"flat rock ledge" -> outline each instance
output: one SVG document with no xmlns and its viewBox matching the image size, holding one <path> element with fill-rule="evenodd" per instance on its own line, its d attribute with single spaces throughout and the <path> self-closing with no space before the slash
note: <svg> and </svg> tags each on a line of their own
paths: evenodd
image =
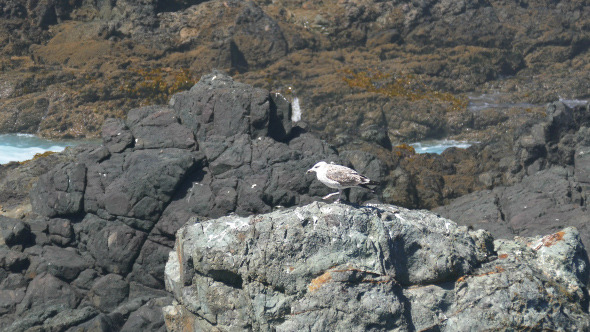
<svg viewBox="0 0 590 332">
<path fill-rule="evenodd" d="M 315 202 L 305 206 L 245 217 L 232 215 L 202 222 L 190 221 L 177 232 L 176 243 L 165 268 L 165 286 L 174 296 L 174 302 L 163 309 L 168 331 L 470 331 L 486 329 L 497 330 L 588 330 L 590 326 L 587 285 L 589 272 L 587 253 L 574 227 L 543 237 L 496 241 L 484 230 L 473 231 L 432 213 L 379 204 L 363 206 Z"/>
</svg>

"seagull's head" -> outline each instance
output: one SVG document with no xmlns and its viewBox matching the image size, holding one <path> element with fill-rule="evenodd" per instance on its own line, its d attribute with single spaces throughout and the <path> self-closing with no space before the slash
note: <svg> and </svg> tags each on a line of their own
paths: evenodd
<svg viewBox="0 0 590 332">
<path fill-rule="evenodd" d="M 313 167 L 308 170 L 307 171 L 306 173 L 316 172 L 316 174 L 318 170 L 324 167 L 327 163 L 323 161 L 316 163 Z"/>
</svg>

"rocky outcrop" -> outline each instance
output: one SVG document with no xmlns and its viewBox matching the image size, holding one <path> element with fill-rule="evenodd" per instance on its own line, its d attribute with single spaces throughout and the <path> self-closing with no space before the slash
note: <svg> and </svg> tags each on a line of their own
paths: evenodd
<svg viewBox="0 0 590 332">
<path fill-rule="evenodd" d="M 0 132 L 28 132 L 57 137 L 81 137 L 99 134 L 102 123 L 108 117 L 124 118 L 127 112 L 148 100 L 164 103 L 180 87 L 191 87 L 185 83 L 218 67 L 239 76 L 240 81 L 298 97 L 303 119 L 311 124 L 310 128 L 332 143 L 345 145 L 358 140 L 379 144 L 375 136 L 362 134 L 374 130 L 383 131 L 395 142 L 406 142 L 450 134 L 472 134 L 483 123 L 501 124 L 501 118 L 493 116 L 477 119 L 463 107 L 456 110 L 449 106 L 448 99 L 468 100 L 464 93 L 501 93 L 509 102 L 540 104 L 559 98 L 588 98 L 588 20 L 590 8 L 586 2 L 556 1 L 532 1 L 522 2 L 425 0 L 408 3 L 375 1 L 351 2 L 329 1 L 302 5 L 300 1 L 157 1 L 153 0 L 85 1 L 39 1 L 1 0 L 0 5 L 0 77 Z M 375 93 L 360 84 L 347 84 L 343 79 L 349 71 L 390 78 L 395 82 L 389 94 Z M 529 107 L 518 107 L 509 117 L 517 117 Z M 381 87 L 392 81 L 377 79 L 373 86 Z M 179 75 L 180 69 L 187 69 L 188 75 Z"/>
<path fill-rule="evenodd" d="M 246 330 L 269 331 L 329 330 L 364 331 L 420 331 L 424 330 L 463 331 L 487 329 L 515 329 L 584 330 L 590 328 L 590 316 L 587 305 L 588 259 L 575 227 L 543 237 L 496 241 L 485 231 L 468 231 L 466 227 L 424 211 L 412 211 L 394 206 L 374 204 L 358 206 L 317 203 L 248 217 L 231 216 L 205 221 L 192 220 L 178 231 L 175 246 L 166 265 L 166 288 L 174 294 L 174 304 L 163 308 L 168 331 L 239 331 Z"/>
<path fill-rule="evenodd" d="M 489 172 L 499 165 L 500 172 L 478 176 L 493 187 L 504 181 L 520 181 L 523 177 L 577 165 L 576 183 L 584 183 L 584 153 L 571 154 L 585 144 L 586 108 L 554 104 L 547 109 L 548 115 L 543 121 L 526 122 L 522 130 L 500 142 L 464 150 L 452 150 L 440 156 L 416 156 L 403 147 L 343 151 L 339 154 L 330 146 L 306 131 L 304 123 L 292 124 L 290 104 L 278 95 L 237 82 L 219 71 L 206 76 L 189 91 L 176 94 L 167 105 L 143 107 L 130 111 L 126 120 L 112 119 L 105 121 L 102 131 L 103 144 L 82 146 L 27 163 L 22 172 L 10 165 L 2 168 L 3 172 L 17 174 L 30 183 L 45 169 L 52 168 L 39 179 L 30 195 L 34 215 L 18 214 L 24 220 L 2 219 L 1 268 L 0 327 L 14 331 L 32 328 L 64 330 L 71 327 L 132 330 L 139 328 L 164 329 L 164 321 L 158 308 L 172 303 L 172 296 L 164 291 L 164 265 L 173 247 L 176 231 L 189 220 L 198 222 L 235 213 L 240 217 L 269 212 L 282 206 L 306 205 L 331 191 L 311 176 L 305 176 L 305 171 L 319 159 L 347 163 L 368 176 L 383 182 L 385 188 L 379 195 L 390 201 L 400 198 L 412 202 L 441 202 L 436 193 L 454 194 L 446 184 L 454 177 L 455 183 L 463 182 L 466 191 L 474 187 L 458 172 L 470 169 L 473 175 Z M 445 254 L 453 259 L 432 263 L 440 268 L 408 275 L 410 267 L 403 262 L 383 261 L 382 270 L 345 271 L 344 262 L 325 267 L 323 272 L 304 272 L 302 280 L 315 280 L 331 268 L 329 276 L 359 284 L 388 275 L 405 288 L 419 284 L 458 282 L 461 276 L 490 272 L 481 269 L 489 263 L 478 253 L 459 249 Z M 556 181 L 550 177 L 546 182 L 560 183 L 554 198 L 564 194 L 583 209 L 586 187 Z M 417 307 L 400 300 L 400 308 L 383 315 L 412 328 L 407 313 Z M 14 177 L 0 184 L 1 194 L 18 199 L 25 190 Z M 347 196 L 352 202 L 365 202 L 377 196 L 367 191 L 353 189 Z M 231 284 L 240 279 L 231 274 L 213 272 L 213 281 Z M 398 300 L 399 290 L 394 287 L 380 297 Z M 173 320 L 183 319 L 183 309 L 172 306 Z M 282 293 L 292 280 L 284 276 L 277 289 Z M 292 320 L 284 329 L 297 328 L 305 323 Z M 548 233 L 556 231 L 567 224 L 554 224 Z M 312 308 L 313 304 L 302 302 L 300 308 Z M 367 311 L 367 321 L 378 321 Z M 580 225 L 583 240 L 586 236 L 584 225 Z M 385 150 L 389 159 L 384 162 L 381 155 Z M 356 289 L 361 299 L 365 290 Z M 204 321 L 212 323 L 209 312 Z M 282 306 L 277 315 L 287 312 Z M 417 245 L 406 251 L 419 250 Z M 484 156 L 479 164 L 472 162 Z M 299 284 L 297 292 L 306 288 Z"/>
<path fill-rule="evenodd" d="M 20 220 L 0 216 L 0 329 L 9 331 L 87 329 L 110 331 L 164 330 L 164 321 L 160 308 L 171 303 L 171 295 L 164 291 L 164 265 L 173 246 L 176 230 L 189 220 L 202 220 L 234 213 L 242 216 L 271 211 L 279 207 L 310 203 L 331 191 L 304 172 L 320 159 L 345 162 L 330 146 L 292 123 L 289 103 L 267 91 L 234 81 L 225 74 L 215 72 L 206 76 L 189 91 L 175 95 L 169 105 L 143 107 L 130 111 L 126 120 L 113 119 L 106 121 L 102 130 L 103 144 L 78 146 L 41 163 L 40 158 L 29 165 L 52 166 L 34 185 L 29 197 L 33 212 Z M 361 201 L 374 197 L 369 191 L 351 191 L 350 198 Z M 366 159 L 356 157 L 357 163 Z M 368 160 L 365 165 L 371 170 Z"/>
<path fill-rule="evenodd" d="M 19 219 L 23 218 L 31 212 L 31 206 L 29 200 L 29 192 L 40 176 L 46 173 L 58 164 L 74 160 L 77 149 L 72 149 L 62 153 L 47 153 L 39 157 L 21 163 L 13 162 L 6 164 L 0 166 L 0 215 L 6 216 Z"/>
<path fill-rule="evenodd" d="M 438 208 L 434 211 L 461 224 L 486 229 L 496 237 L 531 236 L 554 232 L 566 226 L 574 226 L 578 228 L 584 243 L 590 246 L 590 231 L 588 227 L 587 203 L 590 185 L 588 176 L 590 169 L 586 154 L 590 149 L 588 138 L 590 122 L 588 104 L 570 107 L 560 101 L 547 106 L 547 117 L 542 121 L 524 126 L 511 142 L 512 151 L 505 149 L 503 153 L 493 157 L 500 162 L 488 171 L 479 175 L 480 179 L 488 183 L 489 189 L 469 194 L 456 199 L 449 204 Z M 478 149 L 485 151 L 485 146 Z"/>
</svg>

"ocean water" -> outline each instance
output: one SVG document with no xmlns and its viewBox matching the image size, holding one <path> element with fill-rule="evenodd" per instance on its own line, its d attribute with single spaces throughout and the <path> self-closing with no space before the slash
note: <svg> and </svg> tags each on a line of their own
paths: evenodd
<svg viewBox="0 0 590 332">
<path fill-rule="evenodd" d="M 474 95 L 468 96 L 469 101 L 467 109 L 475 112 L 480 111 L 487 109 L 507 109 L 515 107 L 522 108 L 528 108 L 533 107 L 538 105 L 523 102 L 521 103 L 512 103 L 501 101 L 505 94 L 499 93 L 488 94 Z"/>
<path fill-rule="evenodd" d="M 440 154 L 449 147 L 467 148 L 474 144 L 474 142 L 459 141 L 451 140 L 433 140 L 429 141 L 425 141 L 408 144 L 415 149 L 416 153 L 431 153 Z"/>
<path fill-rule="evenodd" d="M 507 95 L 503 93 L 492 93 L 488 94 L 472 95 L 468 96 L 469 101 L 467 109 L 475 112 L 487 109 L 507 109 L 516 107 L 519 108 L 527 108 L 546 105 L 545 104 L 539 105 L 524 102 L 518 103 L 513 103 L 502 101 L 503 97 Z M 588 104 L 589 100 L 565 99 L 560 97 L 559 100 L 571 108 Z"/>
<path fill-rule="evenodd" d="M 568 107 L 572 108 L 578 106 L 586 106 L 584 105 L 588 104 L 588 100 L 567 99 L 564 99 L 560 97 L 559 100 L 560 101 L 567 105 Z"/>
<path fill-rule="evenodd" d="M 59 152 L 64 150 L 68 146 L 72 146 L 77 143 L 74 141 L 52 141 L 28 134 L 0 134 L 0 164 L 4 164 L 13 161 L 23 161 L 31 159 L 38 153 L 42 153 L 49 151 Z"/>
</svg>

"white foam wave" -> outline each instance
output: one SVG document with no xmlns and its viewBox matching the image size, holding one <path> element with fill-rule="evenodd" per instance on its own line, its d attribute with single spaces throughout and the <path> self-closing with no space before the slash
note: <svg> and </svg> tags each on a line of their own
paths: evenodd
<svg viewBox="0 0 590 332">
<path fill-rule="evenodd" d="M 74 145 L 74 142 L 59 142 L 42 139 L 33 135 L 27 134 L 4 134 L 0 136 L 0 164 L 4 164 L 13 161 L 23 161 L 31 159 L 38 153 L 43 153 L 48 151 L 59 152 L 63 151 L 68 146 Z"/>
<path fill-rule="evenodd" d="M 434 140 L 430 141 L 426 141 L 413 143 L 409 144 L 411 146 L 415 149 L 416 153 L 431 153 L 440 154 L 448 148 L 452 147 L 463 148 L 467 148 L 477 142 L 458 141 L 452 140 Z"/>
<path fill-rule="evenodd" d="M 484 110 L 489 109 L 498 109 L 521 108 L 528 108 L 536 106 L 535 104 L 527 103 L 526 102 L 516 103 L 502 101 L 502 97 L 507 94 L 501 93 L 492 93 L 490 94 L 486 94 L 474 95 L 468 96 L 469 101 L 467 109 L 475 112 Z"/>
<path fill-rule="evenodd" d="M 583 106 L 589 103 L 588 102 L 587 100 L 568 99 L 559 98 L 559 101 L 563 102 L 566 105 L 571 108 L 573 108 L 577 106 Z"/>
</svg>

